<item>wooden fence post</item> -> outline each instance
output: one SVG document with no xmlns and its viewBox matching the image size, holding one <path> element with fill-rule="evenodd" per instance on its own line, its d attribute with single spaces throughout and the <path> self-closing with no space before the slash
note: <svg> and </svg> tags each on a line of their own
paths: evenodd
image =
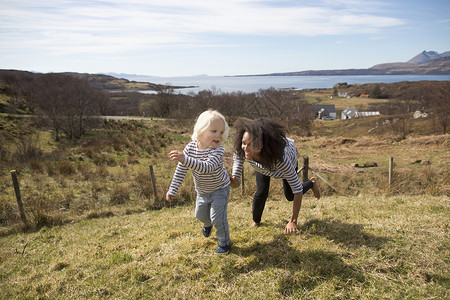
<svg viewBox="0 0 450 300">
<path fill-rule="evenodd" d="M 389 187 L 392 183 L 393 177 L 393 157 L 390 157 L 389 164 Z"/>
<path fill-rule="evenodd" d="M 16 196 L 16 198 L 20 214 L 20 216 L 25 226 L 27 226 L 27 221 L 23 206 L 22 200 L 21 197 L 19 184 L 16 173 L 16 170 L 13 170 L 9 173 L 11 173 L 13 183 Z"/>
<path fill-rule="evenodd" d="M 305 156 L 303 158 L 302 176 L 302 182 L 306 182 L 308 179 L 309 160 L 309 157 Z"/>
<path fill-rule="evenodd" d="M 155 199 L 156 202 L 158 199 L 156 187 L 156 180 L 153 169 L 153 167 L 150 163 L 149 167 L 150 171 L 150 175 L 152 183 L 153 191 Z"/>
</svg>

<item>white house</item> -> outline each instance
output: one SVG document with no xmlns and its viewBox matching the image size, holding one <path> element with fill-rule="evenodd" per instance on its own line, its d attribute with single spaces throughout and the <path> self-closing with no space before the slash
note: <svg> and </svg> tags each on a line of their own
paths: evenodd
<svg viewBox="0 0 450 300">
<path fill-rule="evenodd" d="M 351 98 L 347 93 L 338 93 L 338 97 L 345 98 L 349 98 L 347 99 Z"/>
</svg>

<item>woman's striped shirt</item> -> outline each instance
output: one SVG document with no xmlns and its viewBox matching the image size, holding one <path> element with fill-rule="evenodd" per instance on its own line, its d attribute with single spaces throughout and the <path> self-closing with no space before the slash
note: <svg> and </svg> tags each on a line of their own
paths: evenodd
<svg viewBox="0 0 450 300">
<path fill-rule="evenodd" d="M 303 191 L 303 187 L 298 177 L 296 170 L 298 159 L 297 150 L 294 142 L 292 139 L 286 138 L 287 142 L 286 143 L 283 160 L 277 162 L 273 169 L 269 169 L 265 168 L 259 163 L 253 160 L 247 160 L 254 169 L 258 172 L 264 175 L 287 180 L 294 194 L 299 193 Z M 240 183 L 244 160 L 237 157 L 235 153 L 233 166 L 232 175 L 236 177 Z"/>
<path fill-rule="evenodd" d="M 214 191 L 225 187 L 230 184 L 230 179 L 228 174 L 223 165 L 224 155 L 224 148 L 221 144 L 216 148 L 210 148 L 202 150 L 198 149 L 197 145 L 197 141 L 189 142 L 183 151 L 185 157 L 184 163 L 178 163 L 177 167 L 172 180 L 168 193 L 171 195 L 175 196 L 185 177 L 189 169 L 191 169 L 194 181 L 196 191 L 201 194 L 210 193 Z"/>
</svg>

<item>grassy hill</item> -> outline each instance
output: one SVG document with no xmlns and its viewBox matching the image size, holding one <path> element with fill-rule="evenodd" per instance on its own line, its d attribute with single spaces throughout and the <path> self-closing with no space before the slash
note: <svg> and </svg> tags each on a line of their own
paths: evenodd
<svg viewBox="0 0 450 300">
<path fill-rule="evenodd" d="M 434 115 L 414 119 L 412 113 L 345 120 L 311 122 L 310 136 L 294 124 L 290 124 L 288 136 L 294 139 L 298 148 L 300 164 L 303 156 L 309 156 L 310 168 L 320 175 L 323 197 L 317 202 L 309 194 L 305 195 L 299 221 L 300 235 L 286 236 L 281 234 L 293 207 L 283 199 L 281 181 L 273 180 L 262 227 L 250 229 L 251 201 L 255 188 L 254 171 L 245 164 L 245 188 L 231 191 L 229 209 L 229 220 L 233 247 L 229 256 L 219 257 L 212 254 L 216 246 L 214 235 L 206 240 L 200 233 L 201 224 L 192 216 L 195 193 L 191 176 L 186 177 L 176 202 L 170 205 L 163 200 L 176 166 L 166 158 L 171 149 L 181 150 L 189 140 L 194 120 L 141 120 L 105 121 L 79 139 L 54 141 L 51 131 L 37 125 L 32 117 L 0 114 L 0 280 L 0 299 L 45 298 L 57 299 L 102 298 L 127 299 L 139 298 L 250 299 L 272 298 L 291 299 L 407 298 L 411 299 L 448 298 L 449 282 L 448 220 L 450 187 L 449 157 L 450 135 L 441 133 Z M 311 103 L 335 104 L 338 110 L 350 105 L 364 109 L 384 105 L 387 99 L 335 99 L 329 103 L 331 90 L 306 91 L 303 99 Z M 384 95 L 397 94 L 400 102 L 407 91 L 416 89 L 430 95 L 427 83 L 420 83 L 418 87 L 403 83 L 380 87 Z M 21 220 L 9 171 L 16 169 L 28 224 L 24 225 Z M 229 138 L 224 144 L 226 152 L 225 167 L 231 171 L 232 146 Z M 345 86 L 349 93 L 356 94 L 373 89 L 374 85 Z M 394 157 L 393 182 L 388 184 L 389 158 Z M 0 105 L 11 105 L 15 99 L 0 94 Z M 152 187 L 149 166 L 153 167 L 156 178 L 156 191 Z"/>
<path fill-rule="evenodd" d="M 228 208 L 230 229 L 233 246 L 229 255 L 224 257 L 212 254 L 216 246 L 215 231 L 209 239 L 200 233 L 201 225 L 193 216 L 194 206 L 190 204 L 184 206 L 84 221 L 51 228 L 44 227 L 40 231 L 0 237 L 0 271 L 2 299 L 50 298 L 55 299 L 105 298 L 120 299 L 361 299 L 446 299 L 450 288 L 449 271 L 448 217 L 449 213 L 448 196 L 327 196 L 317 201 L 305 196 L 299 220 L 300 234 L 287 236 L 282 233 L 292 205 L 273 192 L 263 216 L 263 224 L 259 228 L 249 227 L 251 219 L 251 197 L 232 197 Z"/>
<path fill-rule="evenodd" d="M 24 232 L 19 217 L 9 174 L 2 174 L 0 256 L 1 296 L 6 299 L 37 298 L 112 298 L 116 299 L 153 298 L 171 299 L 238 298 L 254 299 L 269 298 L 291 299 L 408 298 L 415 299 L 446 298 L 449 289 L 448 246 L 449 184 L 449 135 L 411 137 L 397 141 L 374 136 L 340 135 L 338 127 L 347 127 L 350 123 L 317 121 L 316 125 L 324 135 L 320 137 L 303 137 L 291 135 L 296 141 L 301 156 L 310 156 L 310 167 L 332 184 L 336 191 L 322 181 L 323 198 L 316 202 L 308 193 L 304 198 L 299 220 L 300 235 L 284 236 L 283 230 L 292 209 L 291 204 L 283 199 L 281 182 L 274 179 L 261 228 L 250 228 L 251 199 L 255 189 L 254 174 L 246 164 L 245 190 L 233 190 L 230 197 L 229 220 L 233 249 L 227 257 L 219 257 L 212 254 L 216 246 L 215 233 L 208 240 L 201 235 L 201 225 L 193 216 L 194 194 L 191 177 L 186 178 L 176 204 L 170 205 L 154 198 L 147 165 L 153 164 L 157 178 L 157 192 L 161 198 L 166 191 L 175 167 L 165 156 L 170 149 L 181 149 L 189 138 L 191 124 L 181 124 L 165 121 L 139 122 L 116 122 L 84 139 L 82 145 L 56 144 L 43 132 L 39 139 L 40 150 L 61 161 L 47 164 L 36 163 L 20 168 L 19 177 L 28 220 L 34 225 Z M 387 184 L 388 162 L 390 155 L 395 158 L 394 181 L 392 187 Z M 231 168 L 231 140 L 225 143 L 227 153 L 225 166 Z M 371 168 L 354 168 L 353 163 L 377 162 L 378 166 Z M 151 144 L 142 144 L 144 134 L 159 144 L 158 148 L 146 148 Z"/>
</svg>

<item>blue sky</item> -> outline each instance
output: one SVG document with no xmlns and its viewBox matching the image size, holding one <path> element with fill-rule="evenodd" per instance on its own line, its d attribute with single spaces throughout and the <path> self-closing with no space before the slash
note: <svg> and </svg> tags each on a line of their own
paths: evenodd
<svg viewBox="0 0 450 300">
<path fill-rule="evenodd" d="M 0 0 L 0 69 L 12 69 L 43 72 L 123 73 L 158 76 L 233 75 L 332 69 L 367 68 L 380 63 L 395 62 L 405 62 L 424 50 L 442 52 L 450 50 L 450 0 L 368 0 L 278 0 L 159 0 L 101 0 L 97 1 L 77 0 Z"/>
</svg>

